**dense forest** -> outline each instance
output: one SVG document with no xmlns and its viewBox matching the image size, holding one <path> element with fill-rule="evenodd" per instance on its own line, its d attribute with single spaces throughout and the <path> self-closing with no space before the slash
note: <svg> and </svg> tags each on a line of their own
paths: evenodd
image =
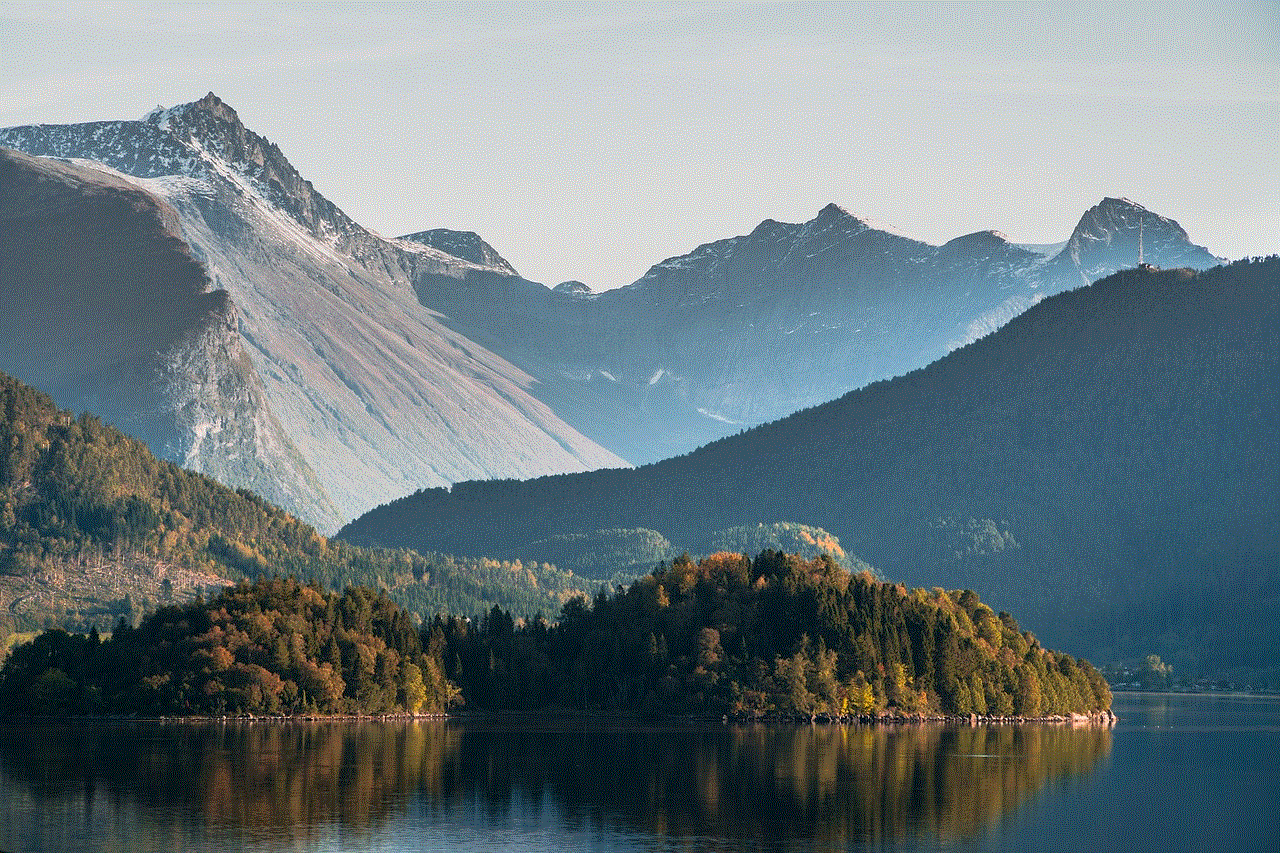
<svg viewBox="0 0 1280 853">
<path fill-rule="evenodd" d="M 414 613 L 482 613 L 494 604 L 523 613 L 554 613 L 572 596 L 593 591 L 593 584 L 543 562 L 411 553 L 403 550 L 366 549 L 328 538 L 248 491 L 229 489 L 213 480 L 159 460 L 142 444 L 88 414 L 77 417 L 56 407 L 48 396 L 0 373 L 0 634 L 57 627 L 86 632 L 92 627 L 109 628 L 122 616 L 132 625 L 146 609 L 180 602 L 194 595 L 215 593 L 236 579 L 291 574 L 332 590 L 354 585 L 384 589 Z"/>
<path fill-rule="evenodd" d="M 183 714 L 303 714 L 429 712 L 456 706 L 488 710 L 569 710 L 656 715 L 706 714 L 748 716 L 990 715 L 1031 717 L 1105 713 L 1112 700 L 1106 681 L 1089 663 L 1044 649 L 1006 613 L 995 614 L 971 591 L 913 590 L 843 570 L 826 556 L 811 560 L 768 550 L 754 559 L 724 552 L 695 563 L 684 556 L 617 592 L 567 601 L 554 624 L 540 617 L 519 620 L 495 605 L 481 620 L 439 616 L 420 627 L 384 594 L 350 587 L 341 596 L 291 579 L 242 582 L 214 599 L 160 608 L 131 629 L 122 621 L 109 639 L 51 630 L 14 650 L 0 672 L 0 713 L 47 715 L 98 713 Z"/>
<path fill-rule="evenodd" d="M 423 631 L 429 653 L 440 657 L 445 675 L 460 687 L 468 708 L 532 710 L 548 707 L 669 714 L 796 715 L 959 714 L 1035 716 L 1106 711 L 1112 700 L 1102 675 L 1086 662 L 1046 650 L 1007 613 L 996 614 L 971 591 L 913 590 L 877 580 L 868 573 L 850 574 L 825 556 L 810 560 L 767 550 L 754 559 L 738 554 L 715 554 L 696 563 L 684 556 L 612 595 L 600 592 L 590 604 L 578 598 L 566 603 L 555 625 L 536 619 L 518 623 L 496 607 L 480 622 L 438 617 Z"/>
<path fill-rule="evenodd" d="M 619 528 L 644 528 L 679 543 L 705 532 L 785 519 L 821 527 L 886 576 L 914 585 L 980 589 L 994 606 L 1016 612 L 1052 644 L 1104 661 L 1140 661 L 1154 653 L 1183 673 L 1238 674 L 1245 683 L 1280 686 L 1280 485 L 1280 257 L 1194 271 L 1140 268 L 1044 300 L 1004 327 L 926 367 L 669 460 L 631 470 L 608 470 L 530 480 L 474 482 L 420 492 L 370 512 L 339 532 L 348 541 L 470 554 L 497 551 L 538 559 L 542 544 Z"/>
<path fill-rule="evenodd" d="M 384 595 L 353 587 L 341 595 L 289 579 L 239 583 L 208 603 L 202 600 L 162 608 L 144 617 L 136 629 L 121 621 L 108 639 L 50 630 L 15 649 L 0 672 L 0 712 L 15 714 L 353 714 L 441 712 L 454 694 L 435 659 L 423 655 L 419 632 L 408 614 Z"/>
</svg>

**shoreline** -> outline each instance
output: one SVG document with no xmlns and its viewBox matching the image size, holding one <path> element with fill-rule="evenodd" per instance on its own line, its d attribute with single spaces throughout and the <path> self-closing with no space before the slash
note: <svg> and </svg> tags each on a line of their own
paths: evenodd
<svg viewBox="0 0 1280 853">
<path fill-rule="evenodd" d="M 635 714 L 581 712 L 558 709 L 544 712 L 504 711 L 462 711 L 450 713 L 411 714 L 407 713 L 372 714 L 226 715 L 155 715 L 16 716 L 0 718 L 0 725 L 10 722 L 60 722 L 192 724 L 273 724 L 359 722 L 408 722 L 438 720 L 472 721 L 517 720 L 623 722 L 678 724 L 722 723 L 728 725 L 836 725 L 895 726 L 935 724 L 954 725 L 1016 725 L 1032 723 L 1067 725 L 1115 725 L 1119 718 L 1110 709 L 1090 714 L 1049 715 L 1032 717 L 1012 715 L 957 715 L 885 712 L 868 715 L 849 715 L 743 714 L 646 716 Z"/>
<path fill-rule="evenodd" d="M 1077 713 L 1035 716 L 971 714 L 967 715 L 885 712 L 866 715 L 778 715 L 774 714 L 756 715 L 725 715 L 718 719 L 735 724 L 773 723 L 784 724 L 809 723 L 813 724 L 866 725 L 909 725 L 918 724 L 987 725 L 1040 723 L 1082 725 L 1114 725 L 1119 719 L 1111 709 L 1087 714 Z"/>
</svg>

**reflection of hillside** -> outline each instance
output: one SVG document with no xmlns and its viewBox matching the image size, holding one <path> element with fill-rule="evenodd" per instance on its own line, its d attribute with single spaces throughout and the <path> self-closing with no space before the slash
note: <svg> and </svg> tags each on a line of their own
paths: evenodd
<svg viewBox="0 0 1280 853">
<path fill-rule="evenodd" d="M 406 796 L 418 791 L 428 798 L 440 796 L 441 769 L 454 761 L 461 735 L 459 729 L 431 723 L 380 723 L 330 722 L 314 723 L 81 725 L 32 728 L 0 727 L 0 768 L 5 776 L 30 781 L 40 797 L 55 799 L 78 798 L 91 789 L 117 803 L 129 799 L 166 820 L 196 821 L 237 834 L 248 828 L 271 827 L 293 833 L 335 822 L 352 829 L 366 829 L 393 817 Z"/>
<path fill-rule="evenodd" d="M 897 840 L 923 833 L 946 839 L 978 834 L 1054 780 L 1088 774 L 1110 751 L 1112 734 L 1109 728 L 1029 725 L 994 727 L 769 727 L 631 732 L 493 734 L 469 733 L 462 742 L 459 788 L 505 792 L 522 786 L 535 795 L 550 788 L 569 820 L 585 812 L 613 816 L 659 836 L 731 838 L 812 838 L 828 843 L 870 843 Z"/>
<path fill-rule="evenodd" d="M 881 845 L 924 835 L 947 840 L 979 835 L 1055 780 L 1089 774 L 1110 753 L 1112 732 L 1107 727 L 1000 726 L 632 728 L 528 727 L 449 722 L 333 723 L 307 724 L 115 724 L 0 728 L 0 776 L 29 783 L 34 797 L 56 812 L 126 807 L 155 830 L 245 838 L 265 831 L 300 840 L 338 827 L 359 837 L 424 812 L 482 825 L 506 825 L 528 809 L 565 828 L 600 822 L 665 838 L 810 840 L 820 846 Z"/>
</svg>

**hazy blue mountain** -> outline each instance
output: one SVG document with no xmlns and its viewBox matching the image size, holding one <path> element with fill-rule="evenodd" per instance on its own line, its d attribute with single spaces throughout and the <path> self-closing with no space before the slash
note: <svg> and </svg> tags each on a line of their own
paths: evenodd
<svg viewBox="0 0 1280 853">
<path fill-rule="evenodd" d="M 636 464 L 683 453 L 702 443 L 830 399 L 869 382 L 906 373 L 1002 325 L 1041 298 L 1138 264 L 1140 233 L 1144 260 L 1159 266 L 1205 269 L 1220 262 L 1171 221 L 1127 200 L 1107 198 L 1084 214 L 1069 240 L 1048 254 L 1015 245 L 996 231 L 977 232 L 936 246 L 903 236 L 830 204 L 806 223 L 763 222 L 749 235 L 712 242 L 658 264 L 633 285 L 597 294 L 579 282 L 565 282 L 552 291 L 519 278 L 483 269 L 458 278 L 425 272 L 413 281 L 422 303 L 445 314 L 448 324 L 540 377 L 535 392 L 578 429 Z"/>
<path fill-rule="evenodd" d="M 706 531 L 784 519 L 821 527 L 888 577 L 914 585 L 974 589 L 995 606 L 1017 612 L 1049 643 L 1103 662 L 1155 652 L 1188 671 L 1273 668 L 1280 651 L 1280 576 L 1280 258 L 1195 272 L 1142 267 L 1043 300 L 996 331 L 907 376 L 880 382 L 680 457 L 633 469 L 512 481 L 455 484 L 451 490 L 425 490 L 371 511 L 339 533 L 351 541 L 467 553 L 528 546 L 614 528 L 644 528 L 673 541 L 687 541 Z M 758 341 L 764 352 L 786 334 L 776 332 Z"/>
</svg>

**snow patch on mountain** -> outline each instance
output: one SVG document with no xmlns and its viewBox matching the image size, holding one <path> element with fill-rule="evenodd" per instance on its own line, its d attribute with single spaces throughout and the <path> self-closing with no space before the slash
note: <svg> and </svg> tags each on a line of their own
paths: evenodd
<svg viewBox="0 0 1280 853">
<path fill-rule="evenodd" d="M 704 408 L 699 407 L 695 410 L 700 414 L 706 417 L 724 424 L 733 425 L 740 425 L 742 422 L 733 420 L 722 415 L 708 410 Z"/>
</svg>

